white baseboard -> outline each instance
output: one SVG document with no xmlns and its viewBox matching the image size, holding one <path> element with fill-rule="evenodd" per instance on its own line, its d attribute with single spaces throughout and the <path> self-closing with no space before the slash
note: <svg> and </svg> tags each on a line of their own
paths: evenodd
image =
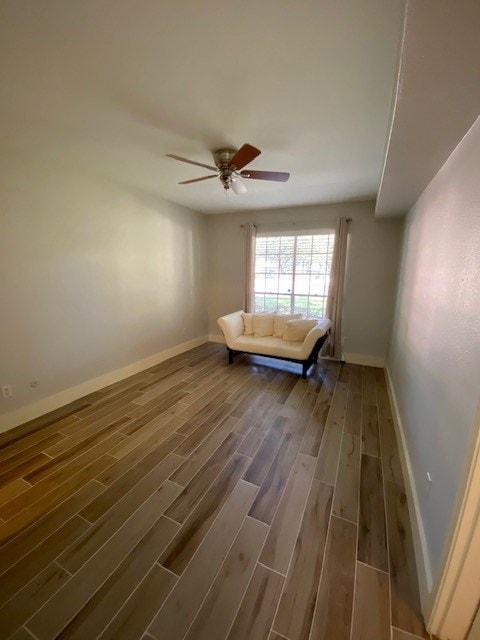
<svg viewBox="0 0 480 640">
<path fill-rule="evenodd" d="M 433 579 L 420 506 L 405 434 L 391 377 L 387 366 L 386 371 L 387 387 L 393 412 L 393 419 L 404 479 L 413 537 L 415 555 L 422 611 L 426 619 L 428 619 L 433 585 Z"/>
<path fill-rule="evenodd" d="M 385 359 L 382 357 L 363 354 L 353 353 L 344 353 L 343 356 L 346 362 L 353 364 L 383 368 L 385 365 Z"/>
<path fill-rule="evenodd" d="M 69 388 L 18 409 L 14 411 L 0 416 L 0 433 L 50 412 L 68 404 L 82 397 L 156 365 L 172 357 L 180 354 L 208 341 L 208 336 L 202 336 L 162 351 L 134 363 L 84 382 L 78 385 Z"/>
<path fill-rule="evenodd" d="M 209 334 L 208 336 L 208 340 L 211 342 L 219 343 L 221 344 L 225 344 L 225 340 L 223 335 L 221 334 Z"/>
</svg>

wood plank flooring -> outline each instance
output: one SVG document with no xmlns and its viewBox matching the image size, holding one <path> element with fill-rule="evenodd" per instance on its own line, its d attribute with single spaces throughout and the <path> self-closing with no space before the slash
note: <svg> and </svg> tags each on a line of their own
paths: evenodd
<svg viewBox="0 0 480 640">
<path fill-rule="evenodd" d="M 224 347 L 208 343 L 0 435 L 0 638 L 103 640 L 357 640 L 430 639 L 421 618 L 411 530 L 403 480 L 383 370 L 321 360 L 307 381 L 301 380 L 297 365 L 242 355 L 229 367 Z"/>
</svg>

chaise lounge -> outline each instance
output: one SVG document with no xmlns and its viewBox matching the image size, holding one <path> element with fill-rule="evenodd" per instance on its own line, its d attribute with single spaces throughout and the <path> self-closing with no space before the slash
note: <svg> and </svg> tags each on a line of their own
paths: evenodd
<svg viewBox="0 0 480 640">
<path fill-rule="evenodd" d="M 318 320 L 305 320 L 298 314 L 287 316 L 279 314 L 248 314 L 240 310 L 219 318 L 217 321 L 224 335 L 229 357 L 229 365 L 233 362 L 234 356 L 241 353 L 247 353 L 295 362 L 302 365 L 302 378 L 306 379 L 309 368 L 317 362 L 320 350 L 326 341 L 330 333 L 331 321 L 326 318 Z"/>
</svg>

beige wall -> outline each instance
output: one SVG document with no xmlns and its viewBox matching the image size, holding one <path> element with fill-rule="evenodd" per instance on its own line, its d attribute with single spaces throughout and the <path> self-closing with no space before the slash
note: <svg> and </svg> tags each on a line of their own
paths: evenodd
<svg viewBox="0 0 480 640">
<path fill-rule="evenodd" d="M 480 119 L 475 124 L 432 181 L 409 213 L 406 227 L 394 325 L 388 363 L 412 471 L 411 482 L 416 492 L 419 512 L 417 516 L 425 533 L 427 560 L 430 564 L 434 579 L 438 571 L 460 480 L 470 452 L 475 410 L 480 390 Z M 426 477 L 428 471 L 432 477 L 431 489 L 427 490 Z"/>
<path fill-rule="evenodd" d="M 0 400 L 0 415 L 24 406 L 207 333 L 206 234 L 205 216 L 138 191 L 92 180 L 57 166 L 49 172 L 36 166 L 9 166 L 6 161 L 1 176 L 0 247 L 0 385 L 12 384 L 14 397 Z M 30 388 L 30 381 L 39 379 L 38 388 Z"/>
<path fill-rule="evenodd" d="M 467 639 L 468 640 L 480 640 L 480 608 L 477 612 L 475 617 Z"/>
<path fill-rule="evenodd" d="M 255 222 L 259 230 L 334 228 L 339 216 L 351 217 L 345 292 L 344 321 L 344 334 L 348 339 L 343 350 L 347 353 L 370 357 L 381 360 L 385 357 L 393 313 L 399 252 L 401 243 L 402 222 L 398 220 L 379 221 L 374 219 L 374 203 L 370 201 L 276 209 L 272 210 L 208 216 L 209 266 L 209 334 L 220 334 L 216 321 L 219 316 L 243 308 L 245 284 L 245 248 L 244 232 L 240 225 L 248 221 Z"/>
</svg>

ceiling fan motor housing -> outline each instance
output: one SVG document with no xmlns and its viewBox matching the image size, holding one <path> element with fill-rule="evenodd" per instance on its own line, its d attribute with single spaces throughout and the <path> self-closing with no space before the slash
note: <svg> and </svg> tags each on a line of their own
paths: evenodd
<svg viewBox="0 0 480 640">
<path fill-rule="evenodd" d="M 222 148 L 214 151 L 214 161 L 220 172 L 219 177 L 223 185 L 224 189 L 229 190 L 231 181 L 234 170 L 228 166 L 231 159 L 235 154 L 236 150 L 232 148 Z"/>
<path fill-rule="evenodd" d="M 213 153 L 216 166 L 220 169 L 228 167 L 228 164 L 235 154 L 237 149 L 229 148 L 220 148 Z"/>
</svg>

